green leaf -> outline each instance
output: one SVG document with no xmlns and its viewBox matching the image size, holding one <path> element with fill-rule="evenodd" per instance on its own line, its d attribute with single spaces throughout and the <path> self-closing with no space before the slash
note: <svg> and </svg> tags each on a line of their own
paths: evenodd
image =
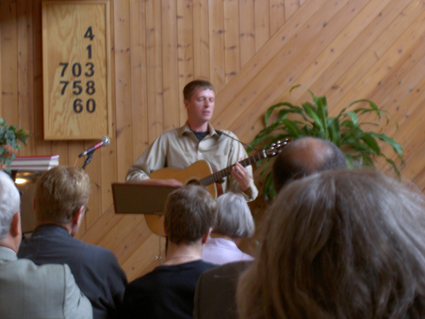
<svg viewBox="0 0 425 319">
<path fill-rule="evenodd" d="M 381 154 L 379 145 L 378 144 L 374 137 L 370 134 L 369 133 L 365 133 L 359 138 L 362 140 L 371 148 L 376 155 L 380 155 Z"/>
<path fill-rule="evenodd" d="M 265 147 L 278 140 L 287 137 L 294 139 L 304 136 L 322 137 L 329 140 L 344 150 L 348 167 L 374 166 L 374 156 L 383 157 L 392 167 L 399 176 L 398 166 L 381 151 L 381 146 L 378 142 L 389 143 L 404 165 L 403 149 L 395 140 L 381 133 L 383 128 L 379 122 L 384 117 L 389 124 L 388 112 L 380 109 L 373 101 L 366 99 L 360 99 L 353 102 L 341 110 L 337 117 L 329 117 L 326 96 L 315 96 L 311 90 L 306 88 L 312 97 L 314 103 L 308 102 L 300 103 L 301 107 L 287 102 L 278 103 L 269 108 L 265 115 L 265 124 L 270 123 L 253 138 L 252 146 L 261 145 Z M 257 167 L 261 168 L 260 181 L 264 181 L 262 192 L 269 198 L 275 195 L 272 191 L 273 184 L 271 170 L 271 158 L 257 162 Z M 372 113 L 378 119 L 378 123 L 361 121 L 361 117 Z M 270 119 L 274 110 L 278 111 L 276 120 L 272 122 Z M 303 85 L 297 84 L 290 89 L 290 93 L 295 89 Z M 399 123 L 395 122 L 397 127 Z M 373 133 L 370 128 L 374 129 Z"/>
<path fill-rule="evenodd" d="M 292 133 L 294 137 L 300 137 L 301 135 L 300 131 L 297 126 L 294 122 L 286 119 L 282 121 L 284 125 L 285 125 L 288 130 L 288 131 Z"/>
<path fill-rule="evenodd" d="M 325 120 L 329 117 L 328 116 L 327 101 L 325 96 L 313 96 L 313 100 L 315 105 L 317 106 L 318 114 L 323 122 Z"/>
<path fill-rule="evenodd" d="M 317 113 L 317 111 L 315 107 L 309 103 L 302 103 L 302 106 L 308 116 L 313 120 L 313 124 L 318 126 L 321 131 L 325 130 L 324 129 L 323 123 Z"/>
<path fill-rule="evenodd" d="M 380 134 L 372 132 L 370 134 L 374 137 L 379 139 L 387 143 L 392 146 L 393 149 L 402 161 L 404 164 L 403 150 L 402 146 L 394 139 L 384 134 Z"/>
<path fill-rule="evenodd" d="M 290 108 L 291 109 L 295 109 L 297 108 L 290 103 L 284 102 L 282 103 L 278 103 L 268 108 L 265 115 L 264 120 L 265 118 L 265 126 L 268 126 L 268 122 L 269 118 L 275 109 L 282 106 L 286 106 Z"/>
<path fill-rule="evenodd" d="M 387 163 L 389 163 L 393 168 L 393 169 L 395 172 L 399 180 L 401 179 L 401 175 L 399 170 L 398 170 L 397 166 L 394 161 L 388 158 L 384 155 L 385 158 Z"/>
<path fill-rule="evenodd" d="M 346 112 L 345 115 L 349 116 L 351 119 L 351 123 L 354 125 L 352 126 L 357 126 L 358 124 L 358 120 L 359 118 L 355 112 Z"/>
<path fill-rule="evenodd" d="M 340 126 L 337 118 L 331 118 L 329 119 L 328 120 L 328 124 L 329 138 L 336 146 L 340 147 L 341 145 L 341 135 Z"/>
</svg>

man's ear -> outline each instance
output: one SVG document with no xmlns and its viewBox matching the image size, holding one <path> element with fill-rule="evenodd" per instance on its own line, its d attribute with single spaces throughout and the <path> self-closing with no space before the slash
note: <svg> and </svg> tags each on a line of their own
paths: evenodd
<svg viewBox="0 0 425 319">
<path fill-rule="evenodd" d="M 74 216 L 73 220 L 73 224 L 79 226 L 81 224 L 84 214 L 85 207 L 83 204 L 78 210 Z"/>
<path fill-rule="evenodd" d="M 186 108 L 187 108 L 187 107 L 189 103 L 190 102 L 186 99 L 184 99 L 184 104 Z"/>
<path fill-rule="evenodd" d="M 205 244 L 208 240 L 212 231 L 212 228 L 209 228 L 208 232 L 202 237 L 202 244 Z"/>
<path fill-rule="evenodd" d="M 13 237 L 20 236 L 21 234 L 21 221 L 20 212 L 16 212 L 13 216 L 11 225 L 10 230 L 11 233 Z"/>
</svg>

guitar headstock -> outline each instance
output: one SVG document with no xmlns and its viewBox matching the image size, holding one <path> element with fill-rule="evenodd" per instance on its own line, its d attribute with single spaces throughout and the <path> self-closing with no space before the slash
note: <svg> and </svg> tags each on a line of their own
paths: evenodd
<svg viewBox="0 0 425 319">
<path fill-rule="evenodd" d="M 282 150 L 290 141 L 291 140 L 287 138 L 283 141 L 277 141 L 277 142 L 272 144 L 270 147 L 265 150 L 264 150 L 267 157 L 273 157 L 278 155 Z"/>
</svg>

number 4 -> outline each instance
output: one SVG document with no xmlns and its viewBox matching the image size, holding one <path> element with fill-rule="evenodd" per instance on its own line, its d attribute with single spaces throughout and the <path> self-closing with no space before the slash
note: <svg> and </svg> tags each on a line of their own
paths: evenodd
<svg viewBox="0 0 425 319">
<path fill-rule="evenodd" d="M 91 25 L 87 30 L 84 36 L 84 38 L 90 38 L 90 40 L 93 40 L 94 36 Z"/>
</svg>

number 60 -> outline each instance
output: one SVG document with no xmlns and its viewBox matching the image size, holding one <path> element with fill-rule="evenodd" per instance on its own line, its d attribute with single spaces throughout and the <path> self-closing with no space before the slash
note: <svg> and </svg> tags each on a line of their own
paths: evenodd
<svg viewBox="0 0 425 319">
<path fill-rule="evenodd" d="M 73 104 L 73 108 L 76 113 L 81 113 L 83 110 L 83 106 L 82 101 L 80 98 L 76 98 L 78 99 L 75 99 Z M 88 99 L 86 103 L 86 108 L 87 112 L 92 113 L 95 111 L 96 107 L 96 103 L 94 99 Z"/>
</svg>

